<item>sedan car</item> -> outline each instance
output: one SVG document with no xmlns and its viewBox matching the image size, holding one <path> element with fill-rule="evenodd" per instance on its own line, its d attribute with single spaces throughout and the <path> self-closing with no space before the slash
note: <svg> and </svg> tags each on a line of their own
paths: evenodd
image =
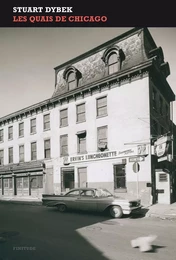
<svg viewBox="0 0 176 260">
<path fill-rule="evenodd" d="M 67 210 L 76 210 L 98 212 L 103 212 L 107 211 L 112 218 L 121 218 L 125 214 L 129 214 L 141 208 L 140 200 L 129 200 L 116 197 L 112 194 L 106 189 L 102 188 L 76 188 L 71 190 L 63 195 L 51 195 L 43 194 L 42 201 L 43 205 L 50 207 L 57 207 L 60 212 L 64 212 Z"/>
</svg>

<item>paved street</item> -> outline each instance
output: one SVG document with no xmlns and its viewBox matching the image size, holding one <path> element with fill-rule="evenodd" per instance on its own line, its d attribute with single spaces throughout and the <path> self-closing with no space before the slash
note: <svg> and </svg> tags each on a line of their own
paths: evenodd
<svg viewBox="0 0 176 260">
<path fill-rule="evenodd" d="M 121 219 L 110 219 L 109 217 L 95 214 L 75 213 L 59 213 L 56 209 L 48 208 L 41 206 L 33 206 L 9 204 L 0 204 L 0 260 L 46 260 L 53 260 L 57 259 L 68 260 L 77 259 L 84 260 L 89 259 L 106 260 L 175 260 L 176 250 L 175 242 L 176 240 L 176 221 L 147 218 L 133 218 L 125 217 Z M 153 234 L 158 236 L 154 243 L 153 252 L 141 253 L 138 248 L 132 248 L 130 244 L 131 239 L 141 236 L 145 236 Z"/>
</svg>

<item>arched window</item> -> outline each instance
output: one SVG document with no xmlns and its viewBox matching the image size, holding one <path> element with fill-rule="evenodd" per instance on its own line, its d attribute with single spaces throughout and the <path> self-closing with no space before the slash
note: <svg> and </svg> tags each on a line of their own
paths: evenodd
<svg viewBox="0 0 176 260">
<path fill-rule="evenodd" d="M 78 87 L 79 80 L 82 76 L 80 72 L 81 71 L 79 71 L 73 66 L 68 66 L 65 70 L 63 74 L 63 78 L 65 79 L 67 85 L 68 91 L 72 90 Z"/>
<path fill-rule="evenodd" d="M 106 49 L 103 54 L 102 59 L 104 62 L 107 69 L 107 74 L 110 75 L 119 71 L 122 67 L 122 63 L 125 59 L 125 55 L 122 49 L 115 45 L 113 45 Z"/>
<path fill-rule="evenodd" d="M 68 75 L 68 80 L 67 78 L 68 86 L 68 90 L 71 90 L 76 88 L 76 84 L 77 80 L 76 81 L 75 73 L 71 71 Z"/>
<path fill-rule="evenodd" d="M 117 53 L 113 52 L 108 56 L 108 73 L 109 75 L 114 73 L 118 71 L 119 67 Z"/>
</svg>

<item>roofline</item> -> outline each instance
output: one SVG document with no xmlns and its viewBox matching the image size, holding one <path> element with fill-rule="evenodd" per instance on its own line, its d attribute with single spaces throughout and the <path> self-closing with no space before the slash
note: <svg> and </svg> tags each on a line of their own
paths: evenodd
<svg viewBox="0 0 176 260">
<path fill-rule="evenodd" d="M 150 35 L 150 33 L 147 28 L 141 27 L 136 27 L 124 33 L 117 36 L 118 37 L 112 38 L 112 39 L 108 41 L 103 43 L 104 44 L 99 45 L 96 47 L 82 54 L 59 65 L 55 67 L 54 68 L 55 71 L 67 66 L 74 63 L 79 61 L 80 60 L 89 56 L 90 56 L 91 53 L 95 53 L 99 51 L 105 47 L 125 38 L 136 33 L 136 32 L 140 30 L 144 30 L 145 29 Z M 152 37 L 151 34 L 150 36 Z"/>
</svg>

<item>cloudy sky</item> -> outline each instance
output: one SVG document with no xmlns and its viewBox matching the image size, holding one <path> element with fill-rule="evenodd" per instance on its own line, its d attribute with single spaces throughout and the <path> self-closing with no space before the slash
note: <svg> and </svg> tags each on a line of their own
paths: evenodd
<svg viewBox="0 0 176 260">
<path fill-rule="evenodd" d="M 51 97 L 54 90 L 54 81 L 55 77 L 53 68 L 97 46 L 131 29 L 126 27 L 122 28 L 118 27 L 108 28 L 73 28 L 65 28 L 0 28 L 0 91 L 1 95 L 0 110 L 0 117 L 4 116 L 11 113 Z M 148 28 L 152 35 L 157 45 L 162 47 L 164 53 L 165 61 L 168 61 L 170 66 L 171 74 L 167 79 L 167 80 L 176 95 L 176 53 L 175 49 L 176 43 L 176 27 L 153 28 Z M 174 121 L 176 124 L 176 102 L 174 102 Z"/>
</svg>

